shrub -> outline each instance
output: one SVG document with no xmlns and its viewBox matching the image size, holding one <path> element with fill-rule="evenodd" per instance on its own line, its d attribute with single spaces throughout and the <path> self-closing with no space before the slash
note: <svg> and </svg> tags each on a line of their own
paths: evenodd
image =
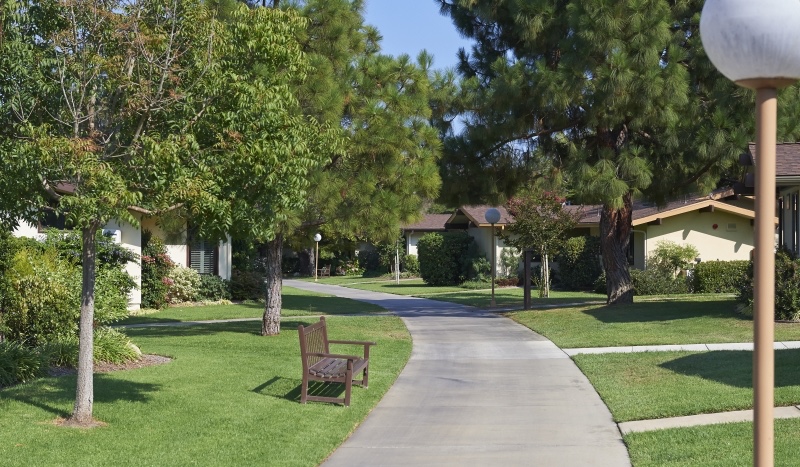
<svg viewBox="0 0 800 467">
<path fill-rule="evenodd" d="M 790 252 L 785 249 L 781 249 L 775 255 L 775 319 L 781 320 L 800 321 L 800 261 Z M 753 294 L 753 264 L 751 260 L 748 265 L 746 278 L 739 290 L 737 297 L 738 301 L 744 305 L 744 313 L 752 316 Z"/>
<path fill-rule="evenodd" d="M 142 355 L 139 349 L 131 342 L 127 336 L 118 330 L 107 327 L 99 327 L 95 329 L 93 342 L 94 350 L 94 363 L 104 362 L 116 364 L 120 364 L 136 360 Z"/>
<path fill-rule="evenodd" d="M 113 267 L 121 269 L 125 267 L 126 263 L 137 259 L 137 255 L 130 250 L 115 242 L 111 234 L 106 234 L 99 230 L 96 235 L 96 259 L 98 268 Z M 60 256 L 74 264 L 81 264 L 82 236 L 81 231 L 62 231 L 54 229 L 47 229 L 43 242 L 45 248 L 51 247 L 58 251 Z"/>
<path fill-rule="evenodd" d="M 365 273 L 381 274 L 387 272 L 388 268 L 381 266 L 381 254 L 376 250 L 361 250 L 358 254 L 358 262 L 362 269 L 363 268 Z"/>
<path fill-rule="evenodd" d="M 554 260 L 558 263 L 559 278 L 558 285 L 561 289 L 576 290 L 596 289 L 595 284 L 603 272 L 602 265 L 598 258 L 600 254 L 600 238 L 595 236 L 571 237 L 564 243 L 564 247 Z M 605 293 L 605 279 L 602 280 L 602 293 Z"/>
<path fill-rule="evenodd" d="M 9 386 L 14 384 L 28 381 L 44 374 L 48 367 L 41 354 L 34 349 L 24 346 L 21 342 L 8 341 L 0 342 L 0 387 Z"/>
<path fill-rule="evenodd" d="M 420 274 L 424 282 L 430 285 L 456 285 L 468 278 L 464 270 L 480 270 L 480 266 L 474 264 L 475 256 L 469 254 L 470 246 L 475 241 L 465 232 L 448 232 L 444 233 L 430 233 L 423 236 L 418 243 L 418 248 L 420 268 Z"/>
<path fill-rule="evenodd" d="M 37 347 L 37 351 L 45 357 L 51 366 L 73 367 L 78 367 L 79 340 L 77 335 L 69 335 L 60 337 L 51 341 L 45 342 Z"/>
<path fill-rule="evenodd" d="M 201 282 L 200 276 L 198 272 L 190 268 L 177 266 L 169 270 L 167 277 L 169 280 L 167 283 L 167 298 L 170 303 L 192 302 L 197 300 L 198 292 Z"/>
<path fill-rule="evenodd" d="M 518 277 L 509 277 L 507 278 L 498 278 L 495 282 L 497 286 L 503 287 L 507 287 L 516 286 L 520 283 Z"/>
<path fill-rule="evenodd" d="M 698 263 L 694 268 L 692 277 L 693 283 L 693 289 L 695 293 L 736 293 L 746 280 L 749 261 L 709 261 Z"/>
<path fill-rule="evenodd" d="M 98 269 L 96 274 L 95 293 L 95 321 L 101 324 L 109 324 L 123 319 L 128 316 L 128 294 L 135 287 L 135 283 L 128 273 L 122 269 L 117 267 L 107 267 Z"/>
<path fill-rule="evenodd" d="M 141 304 L 142 308 L 160 309 L 168 305 L 167 295 L 168 289 L 167 281 L 165 279 L 174 264 L 167 254 L 165 244 L 158 238 L 153 236 L 151 232 L 145 230 L 142 234 L 142 238 L 143 246 L 142 250 L 141 295 Z"/>
<path fill-rule="evenodd" d="M 229 281 L 223 279 L 218 276 L 210 274 L 202 274 L 200 277 L 200 284 L 197 290 L 197 299 L 200 300 L 216 301 L 223 300 L 228 300 L 231 298 Z"/>
<path fill-rule="evenodd" d="M 680 245 L 671 241 L 659 241 L 648 261 L 648 269 L 656 269 L 670 275 L 675 276 L 683 270 L 690 269 L 694 263 L 695 258 L 700 254 L 697 248 L 690 244 Z"/>
<path fill-rule="evenodd" d="M 630 273 L 634 288 L 635 295 L 660 295 L 685 294 L 690 292 L 687 282 L 684 277 L 675 277 L 659 269 L 650 269 L 644 270 L 634 269 L 630 269 Z"/>
<path fill-rule="evenodd" d="M 45 341 L 77 332 L 80 306 L 81 275 L 78 268 L 61 259 L 52 248 L 44 252 L 24 248 L 15 253 L 11 267 L 5 274 L 10 285 L 6 293 L 3 314 L 8 338 L 32 346 Z"/>
<path fill-rule="evenodd" d="M 407 254 L 402 257 L 403 271 L 413 275 L 419 275 L 419 261 L 416 255 L 411 254 Z"/>
<path fill-rule="evenodd" d="M 501 250 L 498 275 L 502 278 L 516 278 L 518 274 L 521 254 L 515 247 L 506 247 Z"/>
<path fill-rule="evenodd" d="M 254 271 L 241 271 L 233 270 L 230 285 L 231 300 L 257 300 L 264 299 L 266 292 L 265 278 L 263 273 Z"/>
</svg>

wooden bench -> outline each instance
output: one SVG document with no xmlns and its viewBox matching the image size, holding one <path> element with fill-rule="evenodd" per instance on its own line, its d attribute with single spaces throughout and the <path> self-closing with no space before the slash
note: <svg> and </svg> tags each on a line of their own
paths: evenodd
<svg viewBox="0 0 800 467">
<path fill-rule="evenodd" d="M 352 383 L 368 388 L 369 347 L 377 344 L 373 342 L 328 340 L 325 318 L 320 316 L 320 321 L 307 327 L 302 325 L 298 326 L 303 372 L 301 394 L 301 403 L 304 404 L 308 401 L 315 401 L 335 403 L 342 403 L 346 406 L 350 405 Z M 336 382 L 345 384 L 345 398 L 339 398 L 308 395 L 309 381 Z M 363 357 L 330 353 L 328 344 L 340 344 L 359 345 L 363 346 Z M 363 377 L 359 380 L 354 380 L 354 376 L 363 372 Z"/>
<path fill-rule="evenodd" d="M 321 277 L 327 276 L 330 277 L 331 270 L 331 266 L 327 265 L 320 269 L 318 269 L 318 276 Z"/>
</svg>

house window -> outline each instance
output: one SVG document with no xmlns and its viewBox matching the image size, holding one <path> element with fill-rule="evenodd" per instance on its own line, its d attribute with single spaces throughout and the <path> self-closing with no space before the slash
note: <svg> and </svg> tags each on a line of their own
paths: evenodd
<svg viewBox="0 0 800 467">
<path fill-rule="evenodd" d="M 217 274 L 218 255 L 217 254 L 218 249 L 216 244 L 202 239 L 196 239 L 189 242 L 189 267 L 201 274 Z"/>
<path fill-rule="evenodd" d="M 62 213 L 56 213 L 52 211 L 42 211 L 40 217 L 38 228 L 39 233 L 42 233 L 49 229 L 66 230 L 72 230 L 73 228 L 71 224 L 67 223 L 65 215 Z"/>
</svg>

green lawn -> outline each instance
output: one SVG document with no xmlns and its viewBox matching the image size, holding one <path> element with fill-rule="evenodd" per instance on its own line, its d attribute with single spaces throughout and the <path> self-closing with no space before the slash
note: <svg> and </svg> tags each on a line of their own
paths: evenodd
<svg viewBox="0 0 800 467">
<path fill-rule="evenodd" d="M 636 303 L 632 305 L 611 307 L 603 305 L 597 305 L 541 310 L 511 312 L 507 316 L 547 337 L 562 348 L 675 344 L 753 342 L 753 321 L 735 312 L 736 302 L 731 299 L 722 299 L 712 296 L 702 296 L 680 301 L 659 301 Z M 800 324 L 776 324 L 775 333 L 776 340 L 800 340 Z"/>
<path fill-rule="evenodd" d="M 282 333 L 275 337 L 260 337 L 260 322 L 231 323 L 185 327 L 137 328 L 126 331 L 144 352 L 174 357 L 172 362 L 162 365 L 95 376 L 95 416 L 109 426 L 88 430 L 55 427 L 52 420 L 69 415 L 74 399 L 75 377 L 46 378 L 0 391 L 0 457 L 4 466 L 57 465 L 243 465 L 316 466 L 344 440 L 378 402 L 399 373 L 410 355 L 411 340 L 400 319 L 392 316 L 356 317 L 333 317 L 328 319 L 331 339 L 375 340 L 379 344 L 371 350 L 370 388 L 354 388 L 351 408 L 321 403 L 299 404 L 300 362 L 296 330 L 297 324 L 317 321 L 310 317 L 291 317 L 282 321 Z M 356 350 L 338 347 L 343 352 Z"/>
<path fill-rule="evenodd" d="M 350 284 L 345 286 L 352 288 L 401 295 L 413 296 L 485 308 L 489 307 L 491 303 L 491 287 L 487 284 L 488 288 L 476 290 L 455 286 L 431 286 L 426 284 L 420 279 L 402 280 L 399 285 L 392 281 Z M 551 291 L 551 297 L 547 299 L 541 299 L 537 297 L 537 291 L 533 290 L 532 301 L 534 305 L 584 302 L 591 301 L 605 301 L 605 295 L 582 292 L 573 292 Z M 523 307 L 523 289 L 518 287 L 497 287 L 495 291 L 495 300 L 498 307 Z"/>
<path fill-rule="evenodd" d="M 711 352 L 653 352 L 625 354 L 576 355 L 574 360 L 591 382 L 608 406 L 617 422 L 749 409 L 752 409 L 752 351 L 716 351 Z M 779 350 L 775 356 L 775 406 L 786 406 L 800 403 L 800 373 L 796 372 L 800 364 L 800 350 Z"/>
<path fill-rule="evenodd" d="M 739 467 L 752 466 L 753 427 L 751 423 L 735 423 L 729 424 L 673 429 L 629 434 L 624 437 L 634 466 L 639 467 Z M 775 466 L 797 466 L 800 457 L 800 419 L 775 420 Z"/>
<path fill-rule="evenodd" d="M 322 314 L 328 314 L 333 315 L 384 312 L 384 309 L 374 305 L 326 295 L 308 291 L 304 291 L 284 286 L 282 295 L 283 303 L 281 315 L 285 317 L 296 316 L 318 316 Z M 256 303 L 249 304 L 217 305 L 191 307 L 171 307 L 152 314 L 137 316 L 131 316 L 116 324 L 132 324 L 165 322 L 211 320 L 246 318 L 259 318 L 263 316 L 264 310 L 264 304 Z"/>
<path fill-rule="evenodd" d="M 332 276 L 318 277 L 318 282 L 323 284 L 332 285 L 341 285 L 346 286 L 354 284 L 376 282 L 387 282 L 395 280 L 387 275 L 383 275 L 381 276 Z M 314 282 L 314 276 L 308 277 L 302 276 L 304 277 L 287 277 L 291 279 L 299 280 L 309 282 Z"/>
</svg>

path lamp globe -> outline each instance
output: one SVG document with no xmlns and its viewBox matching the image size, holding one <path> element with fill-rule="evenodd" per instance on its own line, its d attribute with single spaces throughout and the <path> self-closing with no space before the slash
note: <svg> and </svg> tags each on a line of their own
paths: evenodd
<svg viewBox="0 0 800 467">
<path fill-rule="evenodd" d="M 318 280 L 318 275 L 317 273 L 318 269 L 319 247 L 319 242 L 321 241 L 322 237 L 320 233 L 316 233 L 313 237 L 314 242 L 315 240 L 316 246 L 315 253 L 314 270 L 314 274 L 315 282 L 319 281 Z"/>
<path fill-rule="evenodd" d="M 491 284 L 491 301 L 490 306 L 494 307 L 496 305 L 495 298 L 495 289 L 496 267 L 496 261 L 495 257 L 496 253 L 495 230 L 495 224 L 499 222 L 501 215 L 499 210 L 495 208 L 489 208 L 485 214 L 485 219 L 491 226 L 491 271 L 492 275 Z"/>
<path fill-rule="evenodd" d="M 739 85 L 756 90 L 756 146 L 754 288 L 754 465 L 761 467 L 774 466 L 774 272 L 775 256 L 774 221 L 775 217 L 777 89 L 790 85 L 800 78 L 800 3 L 796 0 L 707 0 L 703 8 L 700 21 L 700 33 L 703 46 L 710 60 L 722 74 Z"/>
</svg>

